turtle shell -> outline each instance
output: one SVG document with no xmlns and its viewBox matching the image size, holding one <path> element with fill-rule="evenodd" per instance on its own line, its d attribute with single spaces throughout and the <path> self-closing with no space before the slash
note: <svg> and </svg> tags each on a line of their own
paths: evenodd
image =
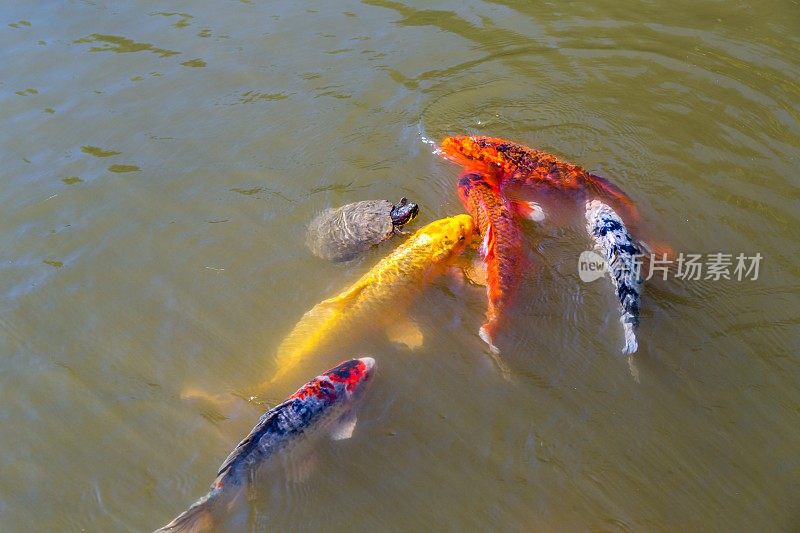
<svg viewBox="0 0 800 533">
<path fill-rule="evenodd" d="M 368 200 L 345 205 L 338 208 L 325 210 L 310 223 L 306 241 L 308 246 L 315 255 L 324 259 L 338 261 L 350 259 L 372 246 L 389 238 L 394 233 L 391 212 L 394 206 L 391 202 L 384 200 Z"/>
</svg>

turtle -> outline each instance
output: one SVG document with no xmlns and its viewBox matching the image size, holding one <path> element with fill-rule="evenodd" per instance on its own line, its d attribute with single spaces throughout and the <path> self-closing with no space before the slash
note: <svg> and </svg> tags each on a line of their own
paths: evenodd
<svg viewBox="0 0 800 533">
<path fill-rule="evenodd" d="M 369 200 L 352 203 L 333 209 L 327 209 L 314 218 L 309 226 L 306 240 L 306 244 L 315 255 L 326 260 L 345 261 L 353 258 L 363 251 L 388 239 L 397 233 L 405 234 L 401 228 L 413 220 L 419 212 L 419 206 L 403 196 L 396 205 L 386 200 Z"/>
</svg>

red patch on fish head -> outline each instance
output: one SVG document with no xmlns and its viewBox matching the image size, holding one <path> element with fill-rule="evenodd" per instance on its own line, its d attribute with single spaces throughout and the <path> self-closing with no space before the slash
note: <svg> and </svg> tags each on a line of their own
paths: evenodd
<svg viewBox="0 0 800 533">
<path fill-rule="evenodd" d="M 289 399 L 297 399 L 304 400 L 310 398 L 316 398 L 320 400 L 333 401 L 337 399 L 337 384 L 342 383 L 348 392 L 353 392 L 357 385 L 370 377 L 374 362 L 372 358 L 367 357 L 360 359 L 354 359 L 344 362 L 322 375 L 315 378 L 307 383 L 292 395 Z"/>
<path fill-rule="evenodd" d="M 358 383 L 369 377 L 369 368 L 361 359 L 352 359 L 341 364 L 325 375 L 334 383 L 343 383 L 348 392 L 352 392 Z"/>
<path fill-rule="evenodd" d="M 303 400 L 311 397 L 323 400 L 331 400 L 336 398 L 335 387 L 327 380 L 319 377 L 312 380 L 302 387 L 294 394 L 289 398 L 291 399 L 295 398 Z"/>
</svg>

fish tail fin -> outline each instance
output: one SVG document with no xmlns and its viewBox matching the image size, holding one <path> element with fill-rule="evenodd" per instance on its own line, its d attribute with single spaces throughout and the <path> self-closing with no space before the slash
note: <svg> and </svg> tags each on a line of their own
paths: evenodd
<svg viewBox="0 0 800 533">
<path fill-rule="evenodd" d="M 645 253 L 654 255 L 657 259 L 668 258 L 675 258 L 677 255 L 673 247 L 669 243 L 650 239 L 645 240 L 639 240 L 638 243 Z"/>
<path fill-rule="evenodd" d="M 623 211 L 625 215 L 625 222 L 629 224 L 638 224 L 640 217 L 638 210 L 633 201 L 622 189 L 615 185 L 605 178 L 592 174 L 588 174 L 588 185 L 593 190 L 602 198 L 613 203 Z"/>
<path fill-rule="evenodd" d="M 168 524 L 158 529 L 155 533 L 160 533 L 167 532 L 174 533 L 178 532 L 185 533 L 197 533 L 214 530 L 215 526 L 212 511 L 219 499 L 220 489 L 214 488 L 205 496 L 193 504 L 190 508 L 179 515 Z"/>
<path fill-rule="evenodd" d="M 624 345 L 622 351 L 625 354 L 631 354 L 637 351 L 638 347 L 638 344 L 635 333 L 634 324 L 628 321 L 623 317 L 622 322 L 624 330 Z"/>
<path fill-rule="evenodd" d="M 494 343 L 493 334 L 494 324 L 490 322 L 486 322 L 479 330 L 479 337 L 488 345 L 490 357 L 502 375 L 506 380 L 510 380 L 512 373 L 510 369 L 501 358 L 500 351 Z"/>
<path fill-rule="evenodd" d="M 479 335 L 482 340 L 487 344 L 491 353 L 496 355 L 500 353 L 500 351 L 494 343 L 493 329 L 493 325 L 490 323 L 485 323 L 479 330 Z"/>
</svg>

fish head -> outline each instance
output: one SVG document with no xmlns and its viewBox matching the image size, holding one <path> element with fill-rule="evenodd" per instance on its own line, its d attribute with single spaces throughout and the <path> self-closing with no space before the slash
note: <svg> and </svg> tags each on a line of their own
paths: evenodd
<svg viewBox="0 0 800 533">
<path fill-rule="evenodd" d="M 352 400 L 360 398 L 366 388 L 372 377 L 375 365 L 375 360 L 370 357 L 362 357 L 344 362 L 330 370 L 325 375 L 334 386 L 339 396 Z"/>
<path fill-rule="evenodd" d="M 420 229 L 413 237 L 415 245 L 425 249 L 428 256 L 433 263 L 443 263 L 460 255 L 471 242 L 475 230 L 473 218 L 465 213 L 435 221 Z"/>
<path fill-rule="evenodd" d="M 290 398 L 304 400 L 312 399 L 326 405 L 350 403 L 360 398 L 372 376 L 376 360 L 370 357 L 362 357 L 345 361 L 308 382 Z"/>
<path fill-rule="evenodd" d="M 308 382 L 293 395 L 281 407 L 287 410 L 282 423 L 284 427 L 277 429 L 283 433 L 290 432 L 304 434 L 305 436 L 330 434 L 331 439 L 338 440 L 351 437 L 356 421 L 355 406 L 362 397 L 373 374 L 375 362 L 370 356 L 345 361 Z"/>
<path fill-rule="evenodd" d="M 517 145 L 503 139 L 481 136 L 450 136 L 444 138 L 438 152 L 442 157 L 470 170 L 481 170 L 485 172 L 494 172 L 507 173 L 513 171 L 513 162 L 506 153 Z"/>
</svg>

